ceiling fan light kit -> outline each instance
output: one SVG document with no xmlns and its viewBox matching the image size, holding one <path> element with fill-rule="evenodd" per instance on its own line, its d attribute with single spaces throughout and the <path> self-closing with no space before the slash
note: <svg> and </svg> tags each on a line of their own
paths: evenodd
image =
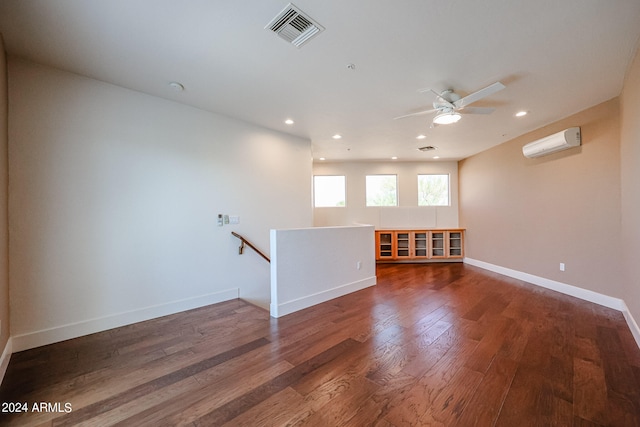
<svg viewBox="0 0 640 427">
<path fill-rule="evenodd" d="M 452 112 L 447 112 L 441 113 L 435 116 L 432 122 L 436 124 L 443 125 L 452 124 L 457 122 L 463 117 L 459 113 L 451 111 Z"/>
</svg>

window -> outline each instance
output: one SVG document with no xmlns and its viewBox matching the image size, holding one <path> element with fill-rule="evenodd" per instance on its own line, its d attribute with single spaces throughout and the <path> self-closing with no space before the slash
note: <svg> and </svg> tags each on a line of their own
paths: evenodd
<svg viewBox="0 0 640 427">
<path fill-rule="evenodd" d="M 314 176 L 314 207 L 343 207 L 346 205 L 345 188 L 345 176 Z"/>
<path fill-rule="evenodd" d="M 418 175 L 418 206 L 449 206 L 449 175 L 443 174 L 431 174 L 429 175 Z"/>
<path fill-rule="evenodd" d="M 368 175 L 366 178 L 366 206 L 397 206 L 397 175 Z"/>
</svg>

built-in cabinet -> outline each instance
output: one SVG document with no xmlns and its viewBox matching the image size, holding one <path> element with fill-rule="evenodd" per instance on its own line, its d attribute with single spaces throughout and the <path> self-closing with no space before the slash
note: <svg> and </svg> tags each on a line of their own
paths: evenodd
<svg viewBox="0 0 640 427">
<path fill-rule="evenodd" d="M 464 253 L 464 229 L 450 229 L 446 230 L 376 230 L 376 260 L 390 262 L 413 261 L 462 260 Z"/>
</svg>

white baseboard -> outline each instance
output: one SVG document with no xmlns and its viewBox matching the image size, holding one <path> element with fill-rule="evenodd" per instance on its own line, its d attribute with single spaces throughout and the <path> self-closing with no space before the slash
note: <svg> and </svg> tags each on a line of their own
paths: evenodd
<svg viewBox="0 0 640 427">
<path fill-rule="evenodd" d="M 464 263 L 472 265 L 510 277 L 514 278 L 568 295 L 614 309 L 622 312 L 633 335 L 639 348 L 640 346 L 640 328 L 629 311 L 627 306 L 624 300 L 556 281 L 492 264 L 470 258 L 464 258 Z"/>
<path fill-rule="evenodd" d="M 1 385 L 9 363 L 11 356 L 13 352 L 12 345 L 12 338 L 10 337 L 7 342 L 0 358 L 0 385 Z"/>
<path fill-rule="evenodd" d="M 639 348 L 640 346 L 640 328 L 638 324 L 635 320 L 625 304 L 625 308 L 622 312 L 625 318 L 633 336 Z"/>
<path fill-rule="evenodd" d="M 272 302 L 270 306 L 270 315 L 275 318 L 281 317 L 286 315 L 341 296 L 375 285 L 377 281 L 376 275 L 355 282 L 349 283 L 327 290 L 282 303 L 276 303 Z"/>
<path fill-rule="evenodd" d="M 97 318 L 82 321 L 18 335 L 12 336 L 13 353 L 98 332 L 130 324 L 144 321 L 233 299 L 239 298 L 239 288 L 233 288 L 227 290 L 157 305 Z"/>
</svg>

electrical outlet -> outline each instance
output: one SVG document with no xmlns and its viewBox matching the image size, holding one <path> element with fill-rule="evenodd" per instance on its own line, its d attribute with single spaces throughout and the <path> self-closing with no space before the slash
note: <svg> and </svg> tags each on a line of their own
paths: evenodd
<svg viewBox="0 0 640 427">
<path fill-rule="evenodd" d="M 559 267 L 560 271 L 563 271 L 564 273 L 565 269 L 565 263 L 560 263 Z"/>
</svg>

